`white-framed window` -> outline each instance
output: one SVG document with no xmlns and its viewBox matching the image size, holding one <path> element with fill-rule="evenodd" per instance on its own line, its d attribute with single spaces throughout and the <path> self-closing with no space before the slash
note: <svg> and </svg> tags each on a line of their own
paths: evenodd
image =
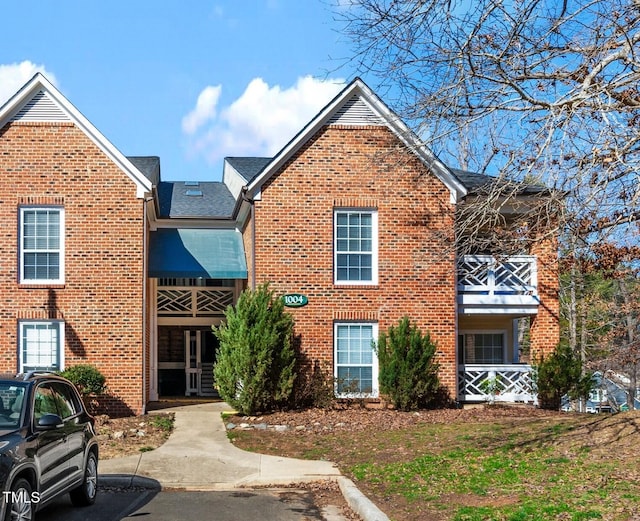
<svg viewBox="0 0 640 521">
<path fill-rule="evenodd" d="M 378 397 L 378 362 L 377 355 L 374 349 L 374 344 L 377 340 L 378 328 L 376 323 L 345 323 L 334 323 L 334 360 L 336 384 L 336 395 L 340 397 Z"/>
<path fill-rule="evenodd" d="M 377 284 L 378 280 L 378 218 L 377 211 L 369 209 L 335 209 L 334 214 L 334 283 L 339 284 Z"/>
<path fill-rule="evenodd" d="M 20 283 L 51 283 L 56 284 L 64 282 L 64 210 L 60 207 L 20 207 L 20 231 L 19 235 L 20 263 Z"/>
<path fill-rule="evenodd" d="M 505 349 L 506 331 L 461 331 L 458 338 L 459 348 L 459 352 L 461 363 L 472 364 L 503 364 L 505 361 Z"/>
<path fill-rule="evenodd" d="M 19 321 L 19 369 L 21 373 L 33 370 L 59 371 L 64 369 L 64 321 Z"/>
</svg>

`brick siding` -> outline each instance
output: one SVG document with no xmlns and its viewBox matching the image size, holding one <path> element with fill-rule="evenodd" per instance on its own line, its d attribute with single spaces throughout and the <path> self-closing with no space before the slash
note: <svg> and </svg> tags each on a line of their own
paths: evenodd
<svg viewBox="0 0 640 521">
<path fill-rule="evenodd" d="M 140 413 L 142 409 L 143 295 L 143 255 L 144 219 L 142 201 L 136 198 L 136 188 L 133 182 L 72 123 L 10 123 L 0 130 L 0 285 L 0 371 L 15 372 L 18 368 L 18 319 L 63 319 L 65 323 L 65 367 L 80 363 L 93 363 L 105 374 L 111 395 L 109 402 L 110 412 L 117 414 Z M 53 286 L 19 285 L 18 232 L 19 205 L 26 204 L 63 204 L 65 212 L 65 284 Z"/>
<path fill-rule="evenodd" d="M 451 246 L 454 210 L 448 189 L 411 153 L 407 151 L 386 127 L 325 126 L 274 176 L 263 187 L 261 200 L 255 202 L 255 272 L 257 285 L 268 280 L 277 292 L 305 293 L 309 300 L 308 306 L 291 310 L 295 320 L 295 333 L 299 336 L 302 356 L 309 363 L 317 361 L 323 366 L 333 367 L 333 334 L 335 321 L 348 320 L 378 321 L 380 333 L 406 315 L 424 331 L 429 331 L 438 345 L 441 381 L 455 398 L 456 375 L 455 364 L 456 298 L 454 256 Z M 378 284 L 373 286 L 335 285 L 333 281 L 333 209 L 348 207 L 378 209 L 379 269 Z"/>
</svg>

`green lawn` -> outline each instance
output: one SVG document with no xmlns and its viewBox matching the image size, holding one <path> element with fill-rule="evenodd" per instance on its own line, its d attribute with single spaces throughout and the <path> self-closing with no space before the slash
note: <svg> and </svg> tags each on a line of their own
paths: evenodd
<svg viewBox="0 0 640 521">
<path fill-rule="evenodd" d="M 408 428 L 384 428 L 384 422 L 373 422 L 370 430 L 333 430 L 329 432 L 305 432 L 233 431 L 234 442 L 239 446 L 262 452 L 333 461 L 393 520 L 517 521 L 598 519 L 621 521 L 640 519 L 640 415 L 633 413 L 605 416 L 557 414 L 544 417 L 537 415 L 527 417 L 526 412 L 518 411 L 513 415 L 504 415 L 489 422 L 480 420 L 470 421 L 464 416 L 450 423 L 416 423 Z"/>
</svg>

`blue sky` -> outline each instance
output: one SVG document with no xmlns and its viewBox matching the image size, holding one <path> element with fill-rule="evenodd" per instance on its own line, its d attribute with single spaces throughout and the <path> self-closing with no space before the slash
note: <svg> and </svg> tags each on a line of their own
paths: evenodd
<svg viewBox="0 0 640 521">
<path fill-rule="evenodd" d="M 84 0 L 38 0 L 27 5 L 12 1 L 2 5 L 3 23 L 3 42 L 0 48 L 0 105 L 37 71 L 43 72 L 82 113 L 125 155 L 160 155 L 163 180 L 221 180 L 223 156 L 272 156 L 355 74 L 346 64 L 350 47 L 334 18 L 335 0 L 113 0 L 97 2 Z"/>
</svg>

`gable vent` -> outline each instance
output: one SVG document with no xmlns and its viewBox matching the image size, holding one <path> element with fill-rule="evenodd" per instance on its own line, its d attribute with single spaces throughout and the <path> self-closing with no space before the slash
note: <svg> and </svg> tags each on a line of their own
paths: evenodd
<svg viewBox="0 0 640 521">
<path fill-rule="evenodd" d="M 12 121 L 32 122 L 55 121 L 69 121 L 69 117 L 54 100 L 49 97 L 44 91 L 40 90 L 18 111 L 12 119 Z"/>
<path fill-rule="evenodd" d="M 382 118 L 375 113 L 360 96 L 353 96 L 336 112 L 328 122 L 329 125 L 351 125 L 355 126 L 372 125 L 384 125 Z"/>
</svg>

